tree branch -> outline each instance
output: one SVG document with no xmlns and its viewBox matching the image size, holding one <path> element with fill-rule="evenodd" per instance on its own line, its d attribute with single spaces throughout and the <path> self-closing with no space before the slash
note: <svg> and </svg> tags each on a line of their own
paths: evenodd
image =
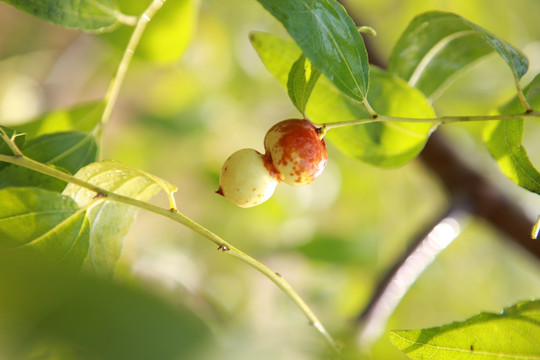
<svg viewBox="0 0 540 360">
<path fill-rule="evenodd" d="M 441 215 L 437 217 L 435 221 L 428 226 L 426 230 L 417 236 L 408 249 L 395 263 L 380 282 L 371 300 L 357 320 L 360 328 L 358 340 L 362 348 L 368 346 L 384 332 L 388 320 L 402 299 L 419 276 L 434 260 L 460 233 L 468 210 L 466 204 L 460 201 L 456 203 Z"/>
<path fill-rule="evenodd" d="M 463 197 L 467 199 L 471 207 L 471 213 L 486 221 L 493 227 L 506 236 L 509 241 L 519 245 L 540 260 L 540 242 L 531 239 L 530 233 L 535 223 L 514 200 L 504 194 L 492 184 L 490 180 L 463 162 L 451 147 L 446 139 L 437 131 L 430 138 L 424 150 L 419 157 L 425 166 L 437 176 L 452 198 Z"/>
<path fill-rule="evenodd" d="M 422 272 L 445 247 L 438 249 L 432 247 L 434 231 L 448 219 L 460 220 L 464 211 L 485 221 L 505 236 L 508 241 L 519 246 L 540 260 L 540 242 L 531 239 L 530 233 L 535 224 L 516 201 L 502 193 L 490 180 L 463 161 L 440 132 L 435 132 L 430 138 L 419 158 L 423 165 L 437 177 L 448 193 L 453 204 L 450 210 L 442 215 L 414 240 L 409 249 L 384 276 L 365 310 L 357 318 L 360 328 L 359 337 L 360 345 L 368 345 L 384 331 L 388 319 L 409 288 Z M 370 63 L 382 68 L 386 68 L 386 63 L 377 53 L 369 36 L 363 36 L 368 50 Z M 358 26 L 364 24 L 354 14 L 350 14 Z M 448 237 L 446 241 L 451 242 L 453 238 Z M 459 228 L 459 220 L 455 225 Z M 345 1 L 339 1 L 345 6 Z"/>
</svg>

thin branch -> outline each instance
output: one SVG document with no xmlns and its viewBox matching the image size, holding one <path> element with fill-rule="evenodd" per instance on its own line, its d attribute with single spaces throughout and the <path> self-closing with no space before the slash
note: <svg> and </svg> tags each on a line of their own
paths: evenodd
<svg viewBox="0 0 540 360">
<path fill-rule="evenodd" d="M 452 198 L 465 197 L 470 204 L 472 213 L 478 217 L 486 221 L 513 243 L 518 245 L 540 260 L 540 243 L 531 239 L 531 230 L 534 226 L 534 221 L 530 217 L 516 201 L 506 195 L 482 174 L 478 172 L 462 160 L 440 132 L 435 132 L 430 138 L 424 150 L 419 157 L 426 167 L 438 177 Z"/>
<path fill-rule="evenodd" d="M 98 136 L 102 131 L 103 127 L 107 124 L 111 117 L 113 109 L 117 100 L 119 92 L 125 77 L 128 68 L 134 53 L 137 47 L 141 37 L 148 23 L 167 0 L 153 0 L 149 7 L 145 11 L 138 19 L 126 49 L 116 71 L 116 72 L 111 81 L 107 92 L 104 99 L 105 103 L 105 108 L 100 123 L 96 129 Z"/>
<path fill-rule="evenodd" d="M 115 193 L 38 162 L 24 156 L 11 156 L 0 154 L 0 162 L 2 161 L 30 169 L 37 172 L 74 184 L 92 191 L 109 201 L 121 203 L 139 208 L 168 218 L 187 227 L 193 231 L 201 235 L 218 246 L 218 249 L 227 254 L 240 260 L 264 275 L 280 288 L 298 307 L 305 315 L 308 319 L 310 325 L 314 327 L 334 351 L 339 352 L 339 348 L 336 343 L 310 308 L 283 277 L 266 266 L 224 240 L 220 237 L 184 215 L 174 210 L 164 208 L 142 201 Z M 0 136 L 5 140 L 7 135 L 0 133 Z"/>
<path fill-rule="evenodd" d="M 379 284 L 369 303 L 363 312 L 357 319 L 359 326 L 359 333 L 358 337 L 360 346 L 367 348 L 385 331 L 388 320 L 409 289 L 422 273 L 447 246 L 458 236 L 463 226 L 463 221 L 466 216 L 466 208 L 460 204 L 452 207 L 438 218 L 430 225 L 426 227 L 428 230 L 416 237 L 407 252 L 398 259 Z"/>
<path fill-rule="evenodd" d="M 428 123 L 445 124 L 457 122 L 488 121 L 517 119 L 540 118 L 540 112 L 533 111 L 519 114 L 482 115 L 468 116 L 446 116 L 430 118 L 399 117 L 383 115 L 379 115 L 375 118 L 369 118 L 321 124 L 321 127 L 326 131 L 337 128 L 351 126 L 363 125 L 374 122 L 398 122 L 421 123 Z"/>
</svg>

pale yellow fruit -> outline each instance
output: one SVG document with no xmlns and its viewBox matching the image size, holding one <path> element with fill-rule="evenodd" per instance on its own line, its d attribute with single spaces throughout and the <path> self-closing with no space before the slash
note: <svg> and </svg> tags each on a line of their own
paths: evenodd
<svg viewBox="0 0 540 360">
<path fill-rule="evenodd" d="M 232 154 L 224 163 L 221 171 L 220 180 L 220 186 L 217 192 L 225 197 L 235 204 L 241 207 L 251 207 L 259 204 L 267 200 L 272 195 L 279 180 L 272 170 L 271 162 L 267 161 L 264 155 L 252 149 L 242 149 Z M 269 168 L 267 164 L 271 164 Z"/>
</svg>

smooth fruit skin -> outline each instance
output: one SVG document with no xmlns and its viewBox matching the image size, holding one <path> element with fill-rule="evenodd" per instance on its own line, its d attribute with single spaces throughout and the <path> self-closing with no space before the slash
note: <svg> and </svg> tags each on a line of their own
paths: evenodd
<svg viewBox="0 0 540 360">
<path fill-rule="evenodd" d="M 322 172 L 326 166 L 328 154 L 325 142 L 320 137 L 316 127 L 310 121 L 303 119 L 289 119 L 278 123 L 271 128 L 267 133 L 264 140 L 264 144 L 266 153 L 272 160 L 273 165 L 280 172 L 282 181 L 288 184 L 297 186 L 309 184 L 315 180 Z"/>
<path fill-rule="evenodd" d="M 221 171 L 220 180 L 220 186 L 217 192 L 225 197 L 238 206 L 247 208 L 257 205 L 267 200 L 272 195 L 280 179 L 268 169 L 268 164 L 269 160 L 263 155 L 252 149 L 242 149 L 232 154 L 224 163 Z"/>
</svg>

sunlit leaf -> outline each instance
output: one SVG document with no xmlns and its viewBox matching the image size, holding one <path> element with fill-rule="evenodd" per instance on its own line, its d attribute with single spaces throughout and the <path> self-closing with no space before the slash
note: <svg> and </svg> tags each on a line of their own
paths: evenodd
<svg viewBox="0 0 540 360">
<path fill-rule="evenodd" d="M 170 64 L 179 60 L 192 40 L 197 23 L 199 0 L 177 0 L 175 1 L 166 1 L 162 8 L 153 18 L 151 22 L 147 27 L 135 53 L 135 57 L 159 64 Z M 113 45 L 118 51 L 123 52 L 134 28 L 127 26 L 122 26 L 118 30 L 103 35 L 103 38 Z M 138 0 L 129 5 L 130 8 L 146 8 L 150 2 L 143 0 Z"/>
<path fill-rule="evenodd" d="M 264 7 L 268 11 L 281 22 L 309 60 L 339 89 L 345 94 L 355 100 L 362 101 L 367 94 L 369 85 L 369 69 L 367 52 L 362 38 L 356 26 L 343 7 L 334 0 L 258 0 Z"/>
<path fill-rule="evenodd" d="M 23 11 L 55 24 L 70 28 L 76 28 L 87 31 L 105 31 L 114 27 L 117 23 L 117 10 L 115 0 L 82 0 L 78 1 L 64 0 L 47 1 L 43 0 L 1 0 Z"/>
<path fill-rule="evenodd" d="M 491 154 L 495 159 L 503 172 L 518 185 L 530 191 L 540 194 L 540 173 L 534 166 L 530 160 L 526 150 L 522 144 L 523 133 L 524 129 L 524 120 L 521 118 L 496 121 L 486 124 L 484 132 L 484 140 Z M 540 74 L 534 78 L 534 80 L 524 89 L 524 93 L 531 106 L 536 109 L 540 109 Z M 525 110 L 517 97 L 501 109 L 501 114 L 516 114 L 523 113 Z"/>
<path fill-rule="evenodd" d="M 390 339 L 394 345 L 404 352 L 412 359 L 429 359 L 436 360 L 469 359 L 473 360 L 482 359 L 537 359 L 540 353 L 540 301 L 522 302 L 498 314 L 483 313 L 467 320 L 439 327 L 415 330 L 393 331 L 390 335 Z"/>
<path fill-rule="evenodd" d="M 32 159 L 54 167 L 72 174 L 78 171 L 82 167 L 96 160 L 97 154 L 97 145 L 95 139 L 92 135 L 80 132 L 63 132 L 44 135 L 28 140 L 22 150 L 25 155 Z M 9 165 L 0 172 L 0 188 L 12 186 L 33 186 L 61 192 L 66 186 L 65 182 L 26 168 L 19 167 L 15 165 Z"/>
<path fill-rule="evenodd" d="M 302 55 L 302 53 L 298 46 L 292 41 L 286 40 L 278 36 L 272 34 L 261 32 L 251 32 L 249 36 L 251 43 L 265 66 L 274 77 L 284 86 L 286 86 L 288 81 L 289 72 L 293 63 Z"/>
<path fill-rule="evenodd" d="M 61 266 L 55 267 L 34 257 L 16 256 L 2 248 L 0 255 L 0 330 L 2 336 L 1 359 L 91 359 L 114 360 L 132 359 L 151 360 L 196 359 L 195 353 L 211 338 L 210 330 L 203 320 L 181 303 L 177 302 L 172 306 L 160 299 L 132 286 L 128 287 L 121 284 L 83 276 Z M 62 356 L 51 356 L 50 351 L 62 348 Z M 43 351 L 43 356 L 35 356 L 38 349 Z"/>
<path fill-rule="evenodd" d="M 26 133 L 28 137 L 34 137 L 45 134 L 57 132 L 76 131 L 88 132 L 92 131 L 99 122 L 104 109 L 104 102 L 92 102 L 75 106 L 71 108 L 63 109 L 57 109 L 32 119 L 25 123 L 14 126 L 17 131 Z"/>
<path fill-rule="evenodd" d="M 145 32 L 145 36 L 141 42 L 139 49 L 142 53 L 142 56 L 156 63 L 161 64 L 172 63 L 180 59 L 193 37 L 196 25 L 198 12 L 198 0 L 178 0 L 165 3 L 163 10 L 156 14 L 151 24 Z"/>
<path fill-rule="evenodd" d="M 303 54 L 292 66 L 288 76 L 287 88 L 289 96 L 295 107 L 303 114 L 305 113 L 305 109 L 312 91 L 316 83 L 320 76 L 320 71 L 311 65 L 310 61 L 306 59 Z"/>
<path fill-rule="evenodd" d="M 524 75 L 528 68 L 528 62 L 525 56 L 506 42 L 488 31 L 456 14 L 438 11 L 432 11 L 420 15 L 413 20 L 395 45 L 389 64 L 389 71 L 405 79 L 410 85 L 418 88 L 429 98 L 435 98 L 442 92 L 450 80 L 467 66 L 483 56 L 495 52 L 507 63 L 514 76 L 518 79 Z"/>
<path fill-rule="evenodd" d="M 10 148 L 6 142 L 1 139 L 0 140 L 0 154 L 7 155 L 14 155 L 12 150 Z M 15 143 L 19 149 L 22 147 L 26 139 L 26 135 L 25 134 L 21 134 L 17 136 L 16 136 L 14 140 Z M 15 134 L 15 130 L 12 129 L 4 126 L 0 125 L 0 129 L 2 129 L 6 135 L 10 138 Z M 2 162 L 0 162 L 0 172 L 6 165 L 7 167 L 8 163 Z"/>
<path fill-rule="evenodd" d="M 123 241 L 134 219 L 137 208 L 112 201 L 106 201 L 93 207 L 88 213 L 91 225 L 90 251 L 87 265 L 97 273 L 109 277 L 113 275 L 123 245 Z M 172 185 L 141 170 L 113 161 L 103 161 L 90 164 L 77 172 L 76 177 L 110 191 L 139 200 L 146 201 L 159 192 L 160 188 L 168 192 L 177 188 Z M 84 207 L 95 199 L 96 193 L 73 184 L 69 184 L 64 191 L 64 195 L 69 196 L 75 200 L 79 206 Z"/>
<path fill-rule="evenodd" d="M 327 133 L 327 138 L 343 152 L 350 156 L 371 164 L 382 167 L 395 167 L 403 165 L 413 159 L 420 153 L 434 128 L 434 124 L 426 123 L 386 122 L 376 122 L 367 124 L 334 129 Z M 435 118 L 435 112 L 423 94 L 419 91 L 410 87 L 401 79 L 374 67 L 371 72 L 371 82 L 368 99 L 373 108 L 380 114 L 399 117 L 428 118 Z M 339 94 L 323 79 L 316 87 L 307 108 L 307 113 L 310 119 L 318 123 L 328 123 L 358 119 L 370 119 L 370 115 L 366 112 L 364 108 Z"/>
<path fill-rule="evenodd" d="M 350 156 L 371 164 L 384 167 L 394 167 L 399 166 L 413 159 L 423 148 L 434 126 L 427 123 L 387 123 L 380 122 L 330 130 L 326 135 L 341 151 Z M 379 114 L 408 117 L 434 117 L 435 113 L 422 92 L 408 86 L 402 79 L 373 67 L 371 74 L 370 88 L 367 99 Z M 328 123 L 361 119 L 372 119 L 363 106 L 340 93 L 325 77 L 321 77 L 315 86 L 305 112 L 311 120 L 317 123 Z M 286 87 L 289 69 L 300 54 L 300 50 L 289 41 L 270 34 L 260 33 L 251 33 L 252 43 L 268 70 Z"/>
<path fill-rule="evenodd" d="M 39 254 L 51 261 L 61 262 L 75 266 L 80 266 L 87 255 L 89 238 L 89 225 L 85 215 L 85 209 L 81 210 L 72 199 L 55 192 L 34 188 L 9 188 L 0 190 L 0 245 L 23 252 Z"/>
</svg>

